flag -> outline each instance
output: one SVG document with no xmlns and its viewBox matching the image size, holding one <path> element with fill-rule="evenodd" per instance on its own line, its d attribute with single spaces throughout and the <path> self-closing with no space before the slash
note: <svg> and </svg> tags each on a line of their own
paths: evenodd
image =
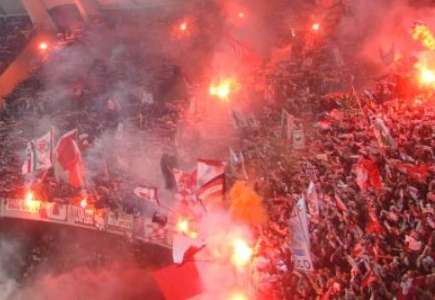
<svg viewBox="0 0 435 300">
<path fill-rule="evenodd" d="M 186 300 L 194 297 L 204 292 L 203 284 L 201 280 L 199 272 L 195 262 L 187 262 L 181 265 L 174 264 L 170 265 L 152 273 L 152 275 L 165 298 L 165 300 Z"/>
<path fill-rule="evenodd" d="M 205 247 L 205 243 L 201 240 L 197 239 L 193 239 L 183 234 L 176 233 L 178 234 L 174 234 L 173 239 L 172 248 L 173 262 L 177 264 L 181 264 L 193 259 L 194 255 Z"/>
<path fill-rule="evenodd" d="M 371 268 L 367 273 L 362 280 L 361 285 L 363 288 L 367 288 L 373 283 L 377 281 L 377 279 L 376 275 Z"/>
<path fill-rule="evenodd" d="M 212 201 L 223 202 L 225 176 L 224 175 L 225 167 L 225 163 L 221 161 L 205 160 L 198 160 L 197 165 L 197 175 L 196 179 L 197 195 L 200 200 L 209 202 Z"/>
<path fill-rule="evenodd" d="M 57 180 L 66 181 L 72 186 L 78 188 L 84 186 L 83 173 L 83 166 L 81 154 L 80 150 L 77 143 L 77 137 L 78 131 L 75 129 L 64 134 L 59 140 L 56 146 L 55 153 L 55 175 Z"/>
<path fill-rule="evenodd" d="M 310 220 L 315 222 L 319 221 L 320 212 L 319 211 L 319 204 L 318 195 L 314 184 L 311 180 L 308 187 L 308 188 L 306 192 L 307 198 L 308 209 L 310 217 Z"/>
<path fill-rule="evenodd" d="M 198 171 L 194 170 L 190 172 L 186 172 L 178 169 L 173 169 L 173 173 L 177 188 L 178 193 L 179 192 L 184 192 L 193 193 L 196 189 L 196 182 L 197 172 Z"/>
<path fill-rule="evenodd" d="M 409 250 L 414 251 L 420 251 L 422 247 L 422 242 L 419 241 L 412 236 L 410 235 L 405 235 L 405 243 L 407 246 Z"/>
<path fill-rule="evenodd" d="M 287 112 L 284 108 L 281 114 L 281 136 L 287 140 L 291 142 L 293 137 L 293 131 L 295 128 L 295 117 Z"/>
<path fill-rule="evenodd" d="M 339 210 L 343 212 L 348 210 L 347 207 L 341 199 L 337 194 L 334 194 L 334 198 L 335 200 L 336 206 Z"/>
<path fill-rule="evenodd" d="M 300 150 L 305 148 L 305 137 L 303 128 L 298 128 L 300 129 L 295 129 L 292 131 L 293 135 L 293 139 L 292 141 L 294 150 L 295 149 Z"/>
<path fill-rule="evenodd" d="M 232 117 L 234 124 L 235 128 L 238 129 L 242 129 L 246 127 L 247 126 L 247 122 L 245 118 L 243 118 L 239 112 L 232 110 Z"/>
<path fill-rule="evenodd" d="M 427 179 L 429 175 L 429 169 L 430 169 L 428 165 L 415 165 L 404 163 L 401 163 L 397 164 L 398 169 L 403 171 L 408 175 L 418 181 L 424 183 Z"/>
<path fill-rule="evenodd" d="M 396 148 L 396 143 L 390 132 L 390 130 L 385 123 L 383 119 L 379 116 L 378 115 L 375 119 L 373 129 L 374 127 L 374 132 L 380 146 L 383 147 L 387 147 Z"/>
<path fill-rule="evenodd" d="M 27 143 L 26 152 L 26 159 L 22 167 L 22 175 L 28 174 L 40 170 L 45 170 L 50 169 L 52 165 L 53 141 L 53 131 L 51 128 L 46 134 L 39 138 L 33 140 Z"/>
<path fill-rule="evenodd" d="M 155 203 L 158 205 L 160 205 L 158 194 L 158 189 L 154 187 L 150 187 L 140 186 L 141 187 L 136 187 L 134 190 L 134 194 L 138 197 L 145 200 L 150 202 Z"/>
<path fill-rule="evenodd" d="M 367 190 L 370 186 L 377 190 L 381 189 L 383 185 L 381 176 L 376 164 L 372 160 L 368 159 L 362 159 L 357 163 L 356 172 L 357 177 L 356 179 L 357 183 L 361 190 Z"/>
<path fill-rule="evenodd" d="M 245 166 L 245 161 L 244 156 L 242 150 L 238 153 L 236 153 L 230 146 L 229 151 L 230 157 L 229 159 L 230 165 L 232 168 L 233 172 L 237 173 L 241 173 L 242 178 L 244 179 L 248 179 L 248 175 Z"/>
<path fill-rule="evenodd" d="M 244 44 L 239 40 L 230 34 L 226 34 L 225 39 L 234 56 L 235 57 L 236 57 L 238 61 L 242 61 L 244 63 L 249 63 L 249 65 L 258 64 L 261 62 L 261 58 L 251 49 L 245 44 Z"/>
<path fill-rule="evenodd" d="M 290 244 L 290 248 L 295 269 L 303 271 L 313 271 L 313 266 L 310 251 L 310 244 L 308 226 L 307 216 L 305 204 L 305 200 L 302 196 L 298 201 L 293 210 L 291 216 L 289 220 L 289 228 L 290 232 L 292 232 Z"/>
<path fill-rule="evenodd" d="M 369 221 L 367 225 L 366 231 L 371 234 L 373 233 L 377 233 L 379 234 L 383 232 L 383 229 L 380 223 L 376 214 L 375 210 L 372 205 L 369 205 L 368 208 L 368 213 Z"/>
</svg>

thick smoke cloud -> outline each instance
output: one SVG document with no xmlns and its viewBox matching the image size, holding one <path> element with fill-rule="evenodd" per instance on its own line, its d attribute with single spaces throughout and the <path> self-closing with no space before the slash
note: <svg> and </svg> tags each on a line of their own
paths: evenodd
<svg viewBox="0 0 435 300">
<path fill-rule="evenodd" d="M 106 300 L 117 299 L 162 299 L 160 293 L 151 276 L 151 270 L 167 263 L 170 254 L 160 248 L 131 243 L 120 237 L 84 230 L 47 224 L 8 220 L 2 220 L 0 235 L 0 300 L 21 300 L 90 299 Z"/>
<path fill-rule="evenodd" d="M 354 53 L 353 57 L 358 58 L 364 63 L 376 65 L 380 72 L 386 67 L 380 56 L 382 51 L 385 53 L 393 50 L 395 59 L 408 58 L 407 56 L 415 56 L 417 51 L 421 50 L 420 44 L 412 40 L 411 33 L 412 27 L 415 22 L 423 22 L 433 28 L 435 23 L 432 17 L 434 10 L 433 6 L 424 5 L 412 5 L 417 1 L 395 0 L 365 1 L 353 0 L 349 2 L 349 13 L 343 19 L 340 25 L 340 29 L 339 42 L 343 44 L 354 44 Z"/>
</svg>

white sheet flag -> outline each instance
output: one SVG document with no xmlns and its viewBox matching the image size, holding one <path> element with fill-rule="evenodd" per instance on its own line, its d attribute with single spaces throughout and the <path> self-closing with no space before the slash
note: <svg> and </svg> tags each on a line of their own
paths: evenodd
<svg viewBox="0 0 435 300">
<path fill-rule="evenodd" d="M 301 197 L 295 206 L 292 212 L 289 222 L 289 227 L 291 235 L 290 248 L 295 269 L 306 272 L 313 270 L 313 266 L 310 253 L 310 246 L 308 226 L 306 207 L 305 203 L 305 199 Z"/>
<path fill-rule="evenodd" d="M 52 165 L 53 141 L 53 131 L 51 128 L 45 135 L 39 138 L 35 139 L 31 141 L 27 144 L 26 153 L 26 159 L 22 167 L 22 173 L 23 175 L 34 172 L 38 170 L 45 170 L 50 169 Z"/>
</svg>

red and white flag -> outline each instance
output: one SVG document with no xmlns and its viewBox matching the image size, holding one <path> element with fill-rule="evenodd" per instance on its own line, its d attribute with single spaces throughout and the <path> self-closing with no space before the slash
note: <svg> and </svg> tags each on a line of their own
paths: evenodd
<svg viewBox="0 0 435 300">
<path fill-rule="evenodd" d="M 53 131 L 51 128 L 45 135 L 39 138 L 33 140 L 28 143 L 26 149 L 26 159 L 22 167 L 22 174 L 25 175 L 40 170 L 47 170 L 52 167 L 52 157 L 54 144 L 53 135 Z"/>
<path fill-rule="evenodd" d="M 172 252 L 173 258 L 173 262 L 177 264 L 181 264 L 186 262 L 192 260 L 195 254 L 202 250 L 205 246 L 205 242 L 199 239 L 193 239 L 184 234 L 176 233 L 173 237 Z"/>
<path fill-rule="evenodd" d="M 77 188 L 84 187 L 84 174 L 82 158 L 80 150 L 77 141 L 78 133 L 77 129 L 68 132 L 61 137 L 58 142 L 55 151 L 55 165 L 54 163 L 55 171 L 55 176 L 58 181 L 64 181 Z"/>
<path fill-rule="evenodd" d="M 175 180 L 178 192 L 188 192 L 192 193 L 194 192 L 196 188 L 197 173 L 196 169 L 190 172 L 186 172 L 178 169 L 172 169 Z"/>
<path fill-rule="evenodd" d="M 138 197 L 145 200 L 149 202 L 156 203 L 154 204 L 160 205 L 158 194 L 158 189 L 154 187 L 150 187 L 140 186 L 141 187 L 136 187 L 134 190 L 134 194 Z"/>
<path fill-rule="evenodd" d="M 348 211 L 348 208 L 347 207 L 342 200 L 336 193 L 334 196 L 334 197 L 336 205 L 336 206 L 340 211 L 344 212 Z"/>
<path fill-rule="evenodd" d="M 224 189 L 224 179 L 225 163 L 221 161 L 205 160 L 198 160 L 197 167 L 197 176 L 196 180 L 197 194 L 198 198 L 203 201 L 209 201 L 213 199 L 219 201 L 223 201 Z"/>
<path fill-rule="evenodd" d="M 357 183 L 361 190 L 365 191 L 370 187 L 375 188 L 373 189 L 380 190 L 383 186 L 382 179 L 376 163 L 369 159 L 360 159 L 356 167 L 356 173 L 357 177 L 356 179 Z"/>
<path fill-rule="evenodd" d="M 374 133 L 377 139 L 380 146 L 383 147 L 387 147 L 396 148 L 396 143 L 394 139 L 391 134 L 390 130 L 381 117 L 382 116 L 377 116 L 375 120 L 373 125 Z"/>
<path fill-rule="evenodd" d="M 379 234 L 383 232 L 383 229 L 379 221 L 375 210 L 371 204 L 369 204 L 368 207 L 368 218 L 369 218 L 366 230 L 369 234 L 375 233 Z"/>
<path fill-rule="evenodd" d="M 198 296 L 204 292 L 204 286 L 199 272 L 195 262 L 187 262 L 181 265 L 173 264 L 151 273 L 166 300 L 186 300 Z"/>
</svg>

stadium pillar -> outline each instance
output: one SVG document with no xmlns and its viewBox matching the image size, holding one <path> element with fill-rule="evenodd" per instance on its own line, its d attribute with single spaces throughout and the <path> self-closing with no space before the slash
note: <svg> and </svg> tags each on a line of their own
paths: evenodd
<svg viewBox="0 0 435 300">
<path fill-rule="evenodd" d="M 21 0 L 21 1 L 29 16 L 34 26 L 39 29 L 45 31 L 56 32 L 57 28 L 47 10 L 47 8 L 41 0 Z"/>
<path fill-rule="evenodd" d="M 74 0 L 75 3 L 78 8 L 80 13 L 82 17 L 85 21 L 89 21 L 96 17 L 100 16 L 100 10 L 98 5 L 96 1 L 94 0 Z"/>
</svg>

